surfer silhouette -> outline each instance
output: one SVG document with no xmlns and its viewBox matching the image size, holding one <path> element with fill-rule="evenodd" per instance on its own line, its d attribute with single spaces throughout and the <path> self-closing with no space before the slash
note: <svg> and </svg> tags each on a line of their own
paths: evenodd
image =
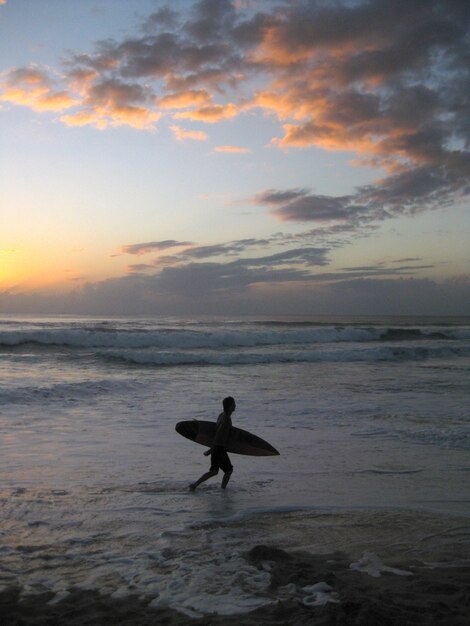
<svg viewBox="0 0 470 626">
<path fill-rule="evenodd" d="M 205 473 L 195 482 L 188 487 L 192 492 L 203 482 L 212 477 L 217 475 L 220 468 L 224 473 L 221 486 L 225 490 L 234 469 L 227 453 L 227 445 L 232 425 L 231 416 L 237 407 L 234 398 L 230 396 L 223 399 L 223 412 L 218 416 L 215 436 L 211 446 L 208 451 L 203 452 L 205 456 L 211 455 L 211 465 L 209 471 Z"/>
</svg>

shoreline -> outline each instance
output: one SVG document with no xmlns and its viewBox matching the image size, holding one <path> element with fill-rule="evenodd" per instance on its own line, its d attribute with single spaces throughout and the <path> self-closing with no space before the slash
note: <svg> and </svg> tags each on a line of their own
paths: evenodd
<svg viewBox="0 0 470 626">
<path fill-rule="evenodd" d="M 315 555 L 304 552 L 288 552 L 276 546 L 256 545 L 246 555 L 247 562 L 262 569 L 269 561 L 271 581 L 267 594 L 273 600 L 270 604 L 248 613 L 227 615 L 208 614 L 194 619 L 171 608 L 151 608 L 150 601 L 134 596 L 118 599 L 95 591 L 71 590 L 68 596 L 55 603 L 53 592 L 20 598 L 19 590 L 12 587 L 0 593 L 0 613 L 6 625 L 57 626 L 65 624 L 72 626 L 100 625 L 127 626 L 134 625 L 166 624 L 170 626 L 233 626 L 237 624 L 247 626 L 292 624 L 301 626 L 375 624 L 390 626 L 407 624 L 463 626 L 468 624 L 470 612 L 470 566 L 430 568 L 419 562 L 402 564 L 403 570 L 388 568 L 410 574 L 399 574 L 384 569 L 378 577 L 351 567 L 349 558 L 342 553 Z"/>
<path fill-rule="evenodd" d="M 266 581 L 258 589 L 250 588 L 255 605 L 266 604 L 249 612 L 236 612 L 236 607 L 227 614 L 207 613 L 197 615 L 188 603 L 179 610 L 158 603 L 158 598 L 139 594 L 118 597 L 94 590 L 71 588 L 56 595 L 53 591 L 23 596 L 14 581 L 0 592 L 0 613 L 6 626 L 142 626 L 160 624 L 171 626 L 282 626 L 286 624 L 297 626 L 369 625 L 394 626 L 467 626 L 470 613 L 470 546 L 468 525 L 459 523 L 468 520 L 454 516 L 381 510 L 346 514 L 291 512 L 272 517 L 263 513 L 249 522 L 215 523 L 211 532 L 219 533 L 223 527 L 229 536 L 243 528 L 240 570 L 245 566 L 259 572 L 260 580 Z M 200 541 L 206 530 L 196 528 L 189 539 L 190 543 Z M 289 545 L 279 545 L 280 529 L 290 537 Z M 236 575 L 232 582 L 222 581 L 225 585 L 243 585 Z M 224 603 L 223 584 L 219 589 L 221 608 Z M 250 536 L 257 537 L 253 546 L 246 538 Z M 214 575 L 221 576 L 221 572 L 214 570 Z M 230 559 L 228 543 L 226 558 Z M 186 583 L 191 586 L 191 576 Z"/>
</svg>

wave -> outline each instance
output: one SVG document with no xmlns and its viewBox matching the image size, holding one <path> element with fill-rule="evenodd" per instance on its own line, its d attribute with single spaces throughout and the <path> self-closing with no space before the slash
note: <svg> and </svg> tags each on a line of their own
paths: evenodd
<svg viewBox="0 0 470 626">
<path fill-rule="evenodd" d="M 371 439 L 394 439 L 404 443 L 412 442 L 413 444 L 426 445 L 434 445 L 450 449 L 461 449 L 470 450 L 470 429 L 467 425 L 461 426 L 449 425 L 445 428 L 433 427 L 411 428 L 407 429 L 396 427 L 378 428 L 360 432 L 353 433 L 352 436 L 360 438 Z M 361 473 L 387 473 L 389 472 L 376 468 L 361 470 Z M 400 472 L 397 469 L 395 473 Z M 455 471 L 463 471 L 459 469 Z"/>
<path fill-rule="evenodd" d="M 452 348 L 446 347 L 425 348 L 421 347 L 407 347 L 394 348 L 386 346 L 371 348 L 356 348 L 341 350 L 282 350 L 259 352 L 244 351 L 240 352 L 230 351 L 196 351 L 166 352 L 150 350 L 114 350 L 98 352 L 97 355 L 108 360 L 137 365 L 168 367 L 172 366 L 245 365 L 279 364 L 284 363 L 371 362 L 389 361 L 393 362 L 425 360 L 435 358 L 442 358 L 470 356 L 470 345 Z"/>
<path fill-rule="evenodd" d="M 420 473 L 424 472 L 425 470 L 424 468 L 408 469 L 396 469 L 374 468 L 369 468 L 371 469 L 366 469 L 358 471 L 359 474 L 387 475 L 408 475 Z"/>
<path fill-rule="evenodd" d="M 349 343 L 427 341 L 455 341 L 470 340 L 470 328 L 416 328 L 337 326 L 266 327 L 261 328 L 254 326 L 237 330 L 224 328 L 200 329 L 180 329 L 168 328 L 145 330 L 140 329 L 126 330 L 109 329 L 65 328 L 6 330 L 0 331 L 0 350 L 24 346 L 78 348 L 88 348 L 145 349 L 149 348 L 170 349 L 202 349 L 247 348 L 261 346 L 311 345 L 330 343 Z"/>
<path fill-rule="evenodd" d="M 119 390 L 121 393 L 124 387 L 129 386 L 130 389 L 136 385 L 135 381 L 131 384 L 123 380 L 112 380 L 102 379 L 104 380 L 73 382 L 75 383 L 59 383 L 43 385 L 27 385 L 17 386 L 13 388 L 0 386 L 0 405 L 13 404 L 23 404 L 33 402 L 53 402 L 57 401 L 62 402 L 81 402 L 85 399 L 92 401 L 97 397 L 101 397 L 105 394 L 112 394 Z"/>
</svg>

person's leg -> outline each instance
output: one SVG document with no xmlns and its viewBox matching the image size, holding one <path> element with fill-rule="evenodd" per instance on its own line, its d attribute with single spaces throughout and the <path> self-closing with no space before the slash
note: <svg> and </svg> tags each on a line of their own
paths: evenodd
<svg viewBox="0 0 470 626">
<path fill-rule="evenodd" d="M 224 471 L 224 475 L 222 480 L 221 487 L 225 489 L 230 479 L 233 469 L 231 461 L 225 449 L 221 455 L 220 464 L 220 468 Z"/>
<path fill-rule="evenodd" d="M 221 486 L 224 490 L 225 489 L 230 479 L 233 470 L 231 470 L 229 471 L 224 473 L 224 474 Z"/>
<path fill-rule="evenodd" d="M 189 489 L 193 492 L 201 483 L 218 474 L 218 470 L 213 470 L 211 469 L 200 477 L 195 483 L 190 484 Z"/>
</svg>

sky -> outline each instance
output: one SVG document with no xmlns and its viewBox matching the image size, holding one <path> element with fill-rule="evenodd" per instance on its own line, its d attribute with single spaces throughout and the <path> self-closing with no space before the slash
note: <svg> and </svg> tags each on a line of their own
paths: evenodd
<svg viewBox="0 0 470 626">
<path fill-rule="evenodd" d="M 0 313 L 25 313 L 206 315 L 470 315 L 470 6 L 467 0 L 181 0 L 0 0 Z"/>
</svg>

